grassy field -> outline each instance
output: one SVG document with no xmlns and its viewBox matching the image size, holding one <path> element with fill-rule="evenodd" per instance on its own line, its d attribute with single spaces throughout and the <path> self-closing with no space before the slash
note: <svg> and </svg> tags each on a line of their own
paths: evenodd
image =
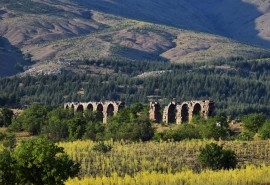
<svg viewBox="0 0 270 185">
<path fill-rule="evenodd" d="M 270 171 L 270 167 L 265 166 L 257 167 L 249 166 L 245 169 L 241 169 L 220 171 L 211 171 L 207 170 L 200 173 L 195 173 L 189 170 L 186 170 L 182 172 L 172 173 L 167 173 L 145 172 L 141 172 L 132 177 L 128 175 L 121 177 L 116 174 L 114 174 L 110 177 L 103 176 L 95 178 L 91 177 L 87 177 L 82 179 L 72 179 L 66 182 L 66 185 L 102 185 L 106 184 L 117 185 L 137 185 L 135 184 L 144 185 L 216 185 L 214 184 L 223 185 L 229 185 L 227 184 L 236 185 L 265 184 L 265 185 L 270 183 L 269 175 Z"/>
<path fill-rule="evenodd" d="M 141 176 L 147 176 L 147 178 L 155 178 L 164 175 L 167 183 L 161 179 L 155 184 L 181 184 L 181 183 L 172 183 L 173 179 L 177 182 L 181 179 L 186 179 L 188 175 L 193 176 L 199 179 L 204 178 L 209 179 L 204 176 L 210 175 L 213 181 L 223 174 L 227 177 L 227 173 L 232 173 L 231 176 L 235 176 L 236 180 L 233 184 L 243 177 L 241 175 L 246 170 L 254 169 L 254 173 L 261 173 L 257 176 L 270 175 L 268 167 L 263 165 L 270 165 L 270 141 L 218 141 L 217 143 L 227 149 L 230 149 L 236 152 L 238 162 L 237 171 L 224 171 L 218 172 L 202 171 L 198 161 L 199 149 L 208 143 L 215 142 L 210 140 L 200 141 L 195 140 L 191 141 L 174 142 L 170 141 L 166 142 L 140 142 L 136 143 L 107 141 L 107 144 L 112 145 L 112 150 L 107 153 L 100 153 L 91 149 L 96 143 L 89 141 L 80 141 L 60 143 L 58 145 L 64 147 L 66 152 L 75 160 L 81 163 L 81 177 L 85 178 L 80 182 L 76 179 L 71 180 L 67 183 L 81 184 L 100 184 L 104 179 L 103 184 L 108 184 L 105 182 L 110 182 L 110 184 L 119 184 L 115 181 L 125 184 L 136 184 L 136 180 L 141 178 Z M 141 181 L 137 184 L 149 184 L 149 179 L 145 181 Z M 243 181 L 242 185 L 250 182 Z M 266 182 L 266 178 L 261 179 Z M 187 184 L 197 183 L 190 182 Z M 258 180 L 254 178 L 254 182 Z"/>
</svg>

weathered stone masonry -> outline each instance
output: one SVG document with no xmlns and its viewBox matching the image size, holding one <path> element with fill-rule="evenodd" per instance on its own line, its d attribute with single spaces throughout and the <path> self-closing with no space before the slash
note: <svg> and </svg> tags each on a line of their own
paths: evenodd
<svg viewBox="0 0 270 185">
<path fill-rule="evenodd" d="M 202 101 L 186 101 L 182 103 L 171 102 L 165 107 L 163 111 L 163 115 L 162 116 L 160 104 L 156 102 L 150 102 L 149 118 L 150 120 L 158 123 L 162 122 L 166 124 L 172 123 L 181 124 L 186 122 L 190 122 L 195 115 L 198 115 L 206 119 L 214 114 L 214 102 L 209 100 Z M 102 112 L 103 118 L 103 123 L 107 123 L 108 117 L 117 114 L 117 112 L 125 107 L 125 103 L 120 101 L 111 101 L 95 102 L 91 101 L 89 102 L 73 102 L 65 103 L 64 106 L 65 109 L 72 109 L 76 112 L 82 112 L 88 110 Z"/>
<path fill-rule="evenodd" d="M 170 102 L 165 108 L 164 107 L 162 121 L 161 119 L 161 115 L 160 110 L 161 108 L 158 102 L 150 102 L 149 119 L 155 122 L 159 122 L 163 121 L 163 123 L 167 124 L 172 123 L 181 124 L 185 122 L 190 122 L 195 115 L 198 115 L 206 119 L 210 116 L 213 116 L 214 112 L 214 102 L 209 100 L 206 100 L 202 101 L 187 101 L 182 103 Z"/>
<path fill-rule="evenodd" d="M 103 113 L 103 123 L 107 123 L 107 120 L 109 116 L 113 116 L 114 115 L 121 109 L 125 107 L 125 103 L 120 101 L 113 101 L 95 102 L 91 101 L 89 102 L 73 102 L 65 103 L 64 106 L 65 109 L 74 109 L 75 112 L 82 112 L 86 110 L 101 112 Z"/>
</svg>

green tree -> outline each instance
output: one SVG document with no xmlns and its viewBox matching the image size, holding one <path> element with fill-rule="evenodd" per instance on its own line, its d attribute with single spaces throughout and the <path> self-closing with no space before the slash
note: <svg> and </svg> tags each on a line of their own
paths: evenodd
<svg viewBox="0 0 270 185">
<path fill-rule="evenodd" d="M 42 126 L 46 125 L 47 123 L 47 116 L 50 110 L 50 108 L 46 106 L 37 104 L 32 104 L 26 109 L 15 119 L 13 121 L 10 128 L 17 131 L 19 130 L 23 130 L 29 132 L 34 135 L 40 134 Z"/>
<path fill-rule="evenodd" d="M 264 124 L 259 130 L 260 137 L 263 139 L 270 139 L 270 120 L 267 120 Z"/>
<path fill-rule="evenodd" d="M 80 169 L 80 165 L 71 160 L 64 152 L 63 148 L 59 147 L 45 139 L 40 138 L 24 141 L 16 147 L 12 155 L 16 163 L 16 172 L 17 180 L 18 184 L 28 184 L 49 185 L 53 184 L 58 185 L 63 185 L 65 180 L 66 180 L 70 177 L 75 177 L 78 173 Z"/>
<path fill-rule="evenodd" d="M 237 164 L 237 160 L 236 155 L 233 151 L 223 149 L 223 147 L 218 145 L 214 143 L 209 143 L 211 144 L 207 144 L 204 148 L 200 148 L 199 161 L 204 168 L 209 168 L 213 170 L 228 169 L 233 169 L 235 168 Z"/>
<path fill-rule="evenodd" d="M 85 132 L 86 127 L 86 123 L 85 118 L 84 118 L 82 113 L 78 113 L 76 114 L 75 114 L 74 118 L 73 118 L 69 120 L 68 121 L 68 126 L 69 138 L 70 140 L 74 140 L 81 139 Z"/>
<path fill-rule="evenodd" d="M 69 110 L 67 110 L 62 108 L 58 108 L 53 110 L 48 114 L 48 120 L 46 125 L 42 127 L 42 129 L 41 133 L 45 135 L 51 140 L 55 141 L 59 141 L 65 139 L 67 139 L 69 135 L 68 128 L 68 120 L 72 119 L 73 117 L 73 113 Z"/>
<path fill-rule="evenodd" d="M 167 140 L 169 139 L 173 139 L 175 141 L 180 141 L 186 139 L 197 139 L 201 138 L 201 136 L 198 129 L 198 126 L 193 124 L 186 124 L 182 125 L 178 126 L 179 127 L 175 129 L 171 129 L 167 131 L 166 131 L 163 137 L 163 139 Z"/>
<path fill-rule="evenodd" d="M 0 184 L 5 185 L 15 185 L 16 181 L 16 173 L 15 166 L 16 162 L 14 158 L 11 155 L 10 151 L 6 149 L 4 149 L 4 150 L 0 152 Z"/>
<path fill-rule="evenodd" d="M 86 126 L 86 130 L 83 137 L 85 139 L 90 139 L 94 141 L 101 140 L 103 140 L 105 127 L 104 127 L 103 123 L 99 122 L 95 122 L 89 121 Z"/>
<path fill-rule="evenodd" d="M 118 112 L 116 116 L 111 117 L 108 121 L 107 125 L 105 128 L 105 138 L 108 139 L 112 138 L 117 140 L 124 139 L 136 141 L 140 140 L 145 141 L 149 140 L 153 137 L 154 133 L 154 130 L 149 120 L 148 114 L 145 108 L 142 104 L 136 104 L 131 106 L 131 108 L 127 108 L 122 110 Z"/>
<path fill-rule="evenodd" d="M 228 126 L 227 122 L 225 118 L 220 116 L 214 116 L 216 117 L 212 117 L 207 120 L 202 120 L 198 125 L 199 130 L 200 134 L 203 138 L 207 138 L 210 139 L 212 138 L 216 140 L 229 138 L 228 137 L 229 135 L 228 130 Z"/>
<path fill-rule="evenodd" d="M 246 131 L 249 131 L 253 133 L 257 133 L 258 131 L 265 122 L 266 120 L 266 116 L 264 114 L 260 113 L 253 113 L 242 117 L 243 126 Z"/>
<path fill-rule="evenodd" d="M 0 124 L 1 128 L 3 126 L 7 127 L 8 126 L 12 123 L 12 119 L 14 115 L 13 111 L 5 107 L 1 109 L 0 118 Z"/>
</svg>

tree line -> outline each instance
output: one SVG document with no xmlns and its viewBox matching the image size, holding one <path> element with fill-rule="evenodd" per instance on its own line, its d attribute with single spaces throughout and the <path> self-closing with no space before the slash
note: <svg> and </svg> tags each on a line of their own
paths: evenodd
<svg viewBox="0 0 270 185">
<path fill-rule="evenodd" d="M 55 107 L 62 105 L 66 102 L 113 100 L 118 100 L 125 101 L 128 106 L 136 102 L 145 103 L 152 101 L 159 101 L 161 105 L 165 105 L 173 99 L 180 102 L 184 101 L 210 99 L 215 101 L 217 113 L 229 115 L 235 117 L 253 112 L 262 112 L 269 115 L 270 109 L 270 72 L 270 63 L 266 60 L 261 61 L 238 59 L 226 60 L 220 59 L 220 60 L 202 64 L 185 64 L 181 65 L 171 64 L 164 62 L 135 62 L 131 63 L 126 61 L 117 62 L 113 61 L 77 61 L 89 65 L 94 65 L 112 69 L 116 73 L 96 76 L 89 74 L 77 74 L 68 72 L 58 75 L 47 75 L 31 76 L 4 78 L 0 78 L 0 105 L 5 105 L 23 107 L 31 104 L 34 102 Z M 136 76 L 144 72 L 159 70 L 167 71 L 159 75 L 142 78 Z"/>
</svg>

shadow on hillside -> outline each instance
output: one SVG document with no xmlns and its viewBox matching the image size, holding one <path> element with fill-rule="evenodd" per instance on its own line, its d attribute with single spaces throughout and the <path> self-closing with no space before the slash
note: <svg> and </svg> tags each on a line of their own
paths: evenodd
<svg viewBox="0 0 270 185">
<path fill-rule="evenodd" d="M 77 0 L 78 2 L 86 4 L 91 9 L 132 19 L 160 24 L 164 24 L 170 26 L 202 32 L 207 32 L 212 34 L 216 34 L 224 36 L 253 45 L 270 48 L 270 42 L 259 37 L 259 33 L 256 29 L 255 20 L 261 14 L 254 5 L 243 2 L 240 0 L 221 0 L 217 1 L 209 0 L 192 0 L 180 1 L 176 0 L 166 1 L 161 1 L 157 2 L 153 0 L 125 0 L 127 1 L 119 0 L 108 1 L 102 0 Z"/>
<path fill-rule="evenodd" d="M 241 0 L 222 0 L 218 2 L 216 0 L 213 4 L 213 0 L 205 0 L 195 3 L 197 9 L 204 12 L 203 14 L 207 16 L 207 18 L 211 21 L 214 26 L 214 34 L 221 35 L 235 40 L 253 45 L 256 45 L 261 47 L 270 48 L 270 41 L 263 39 L 259 37 L 259 32 L 256 28 L 256 24 L 255 22 L 257 18 L 263 15 L 262 13 L 258 11 L 257 7 L 255 5 L 244 2 Z M 190 0 L 190 3 L 194 3 L 196 0 Z"/>
<path fill-rule="evenodd" d="M 26 57 L 28 56 L 23 55 L 19 49 L 12 45 L 11 44 L 6 38 L 0 37 L 0 77 L 9 76 L 11 76 L 24 71 L 24 67 L 29 66 L 32 64 L 34 64 Z"/>
</svg>

